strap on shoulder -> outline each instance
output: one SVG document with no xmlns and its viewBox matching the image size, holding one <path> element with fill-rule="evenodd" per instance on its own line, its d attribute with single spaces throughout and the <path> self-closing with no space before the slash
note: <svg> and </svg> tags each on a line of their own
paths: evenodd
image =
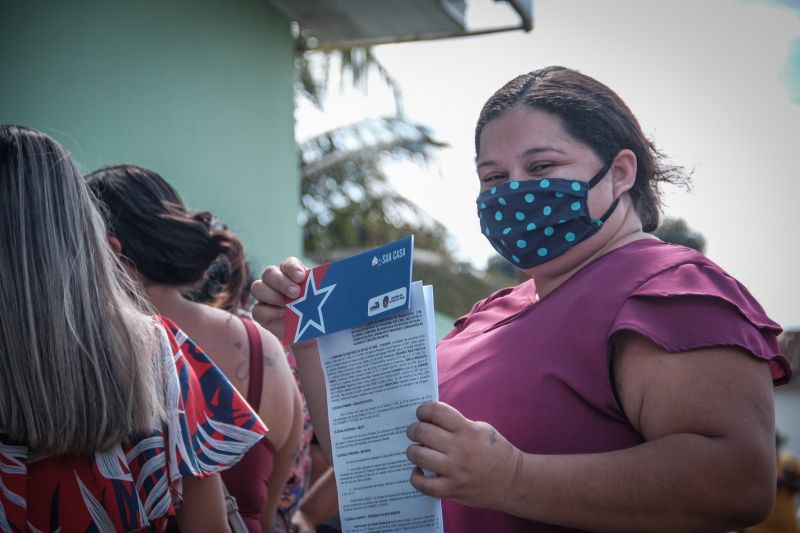
<svg viewBox="0 0 800 533">
<path fill-rule="evenodd" d="M 253 409 L 257 411 L 260 406 L 263 384 L 263 351 L 261 339 L 259 332 L 254 322 L 248 318 L 240 317 L 245 327 L 247 332 L 250 351 L 250 368 L 247 398 L 246 399 Z"/>
</svg>

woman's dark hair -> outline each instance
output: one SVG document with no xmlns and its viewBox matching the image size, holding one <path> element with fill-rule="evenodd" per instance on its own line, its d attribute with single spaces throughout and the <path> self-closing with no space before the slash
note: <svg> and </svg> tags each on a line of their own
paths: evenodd
<svg viewBox="0 0 800 533">
<path fill-rule="evenodd" d="M 197 287 L 183 293 L 184 298 L 225 310 L 235 314 L 248 314 L 253 304 L 249 288 L 256 279 L 246 259 L 240 253 L 239 258 L 243 259 L 232 262 L 228 256 L 219 256 L 207 270 L 201 284 Z M 227 225 L 215 216 L 210 223 L 213 231 L 228 231 Z"/>
<path fill-rule="evenodd" d="M 529 106 L 558 116 L 568 133 L 594 150 L 604 163 L 610 163 L 621 149 L 630 149 L 637 156 L 637 175 L 633 186 L 629 192 L 635 208 L 641 219 L 644 231 L 652 231 L 658 226 L 661 203 L 659 183 L 664 182 L 681 185 L 688 185 L 689 177 L 682 167 L 667 164 L 664 156 L 644 134 L 636 118 L 619 96 L 599 81 L 573 70 L 558 66 L 551 66 L 516 77 L 501 88 L 488 100 L 481 111 L 476 128 L 475 137 L 476 155 L 480 148 L 480 136 L 485 125 L 517 105 Z"/>
<path fill-rule="evenodd" d="M 231 264 L 229 282 L 232 292 L 238 293 L 245 282 L 245 261 L 243 247 L 239 239 L 227 230 L 212 228 L 212 215 L 207 212 L 189 212 L 174 188 L 156 172 L 133 165 L 118 165 L 98 169 L 87 176 L 89 186 L 99 203 L 107 222 L 110 234 L 120 241 L 122 248 L 122 257 L 149 281 L 172 286 L 192 285 L 201 281 L 209 267 L 222 256 Z"/>
</svg>

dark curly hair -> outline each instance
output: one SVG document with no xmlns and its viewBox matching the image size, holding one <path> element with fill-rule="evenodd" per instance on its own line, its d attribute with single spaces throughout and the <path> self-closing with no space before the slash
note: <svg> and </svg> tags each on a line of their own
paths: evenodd
<svg viewBox="0 0 800 533">
<path fill-rule="evenodd" d="M 176 190 L 156 172 L 133 165 L 118 165 L 98 169 L 87 176 L 88 184 L 98 201 L 106 219 L 110 234 L 121 242 L 123 260 L 129 263 L 149 281 L 172 286 L 191 286 L 201 282 L 212 265 L 223 259 L 227 264 L 228 275 L 225 281 L 229 287 L 227 292 L 239 294 L 246 282 L 246 269 L 243 245 L 237 237 L 225 229 L 212 227 L 212 215 L 208 212 L 194 212 L 187 210 Z"/>
</svg>

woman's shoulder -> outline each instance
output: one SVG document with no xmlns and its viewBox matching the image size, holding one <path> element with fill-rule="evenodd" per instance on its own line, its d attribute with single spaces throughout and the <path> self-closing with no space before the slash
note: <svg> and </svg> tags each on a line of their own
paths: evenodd
<svg viewBox="0 0 800 533">
<path fill-rule="evenodd" d="M 775 382 L 782 383 L 790 378 L 791 372 L 786 361 L 782 356 L 777 341 L 781 328 L 768 314 L 746 287 L 714 262 L 695 250 L 654 240 L 639 246 L 635 252 L 645 259 L 643 269 L 649 269 L 627 296 L 615 319 L 610 335 L 623 330 L 633 331 L 645 336 L 668 352 L 682 352 L 712 346 L 730 346 L 742 349 L 759 359 L 770 361 Z"/>
</svg>

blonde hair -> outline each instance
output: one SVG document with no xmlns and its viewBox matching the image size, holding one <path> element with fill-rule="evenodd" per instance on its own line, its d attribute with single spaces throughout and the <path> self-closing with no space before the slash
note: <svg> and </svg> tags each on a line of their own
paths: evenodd
<svg viewBox="0 0 800 533">
<path fill-rule="evenodd" d="M 164 418 L 164 391 L 155 322 L 145 301 L 108 245 L 105 225 L 84 180 L 68 153 L 52 138 L 26 127 L 0 125 L 0 308 L 4 313 L 0 325 L 0 431 L 12 440 L 40 452 L 55 455 L 105 450 L 134 434 L 145 433 L 157 427 Z"/>
</svg>

